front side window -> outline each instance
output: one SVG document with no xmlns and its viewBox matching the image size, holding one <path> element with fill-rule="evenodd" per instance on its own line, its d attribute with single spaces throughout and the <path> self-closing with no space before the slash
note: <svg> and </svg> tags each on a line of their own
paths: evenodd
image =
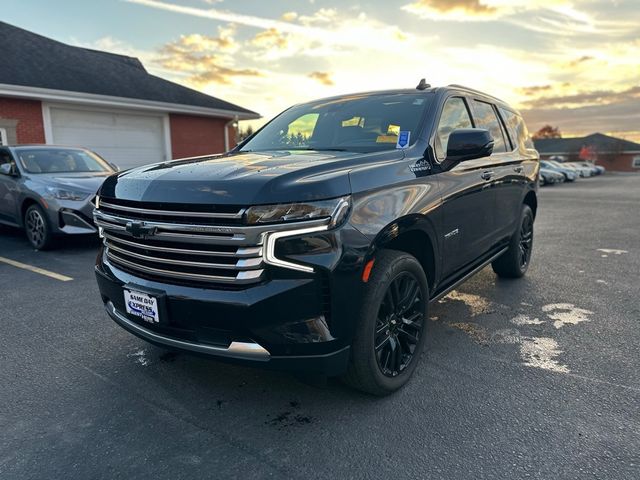
<svg viewBox="0 0 640 480">
<path fill-rule="evenodd" d="M 296 106 L 284 112 L 269 123 L 245 144 L 241 147 L 240 151 L 305 150 L 339 150 L 365 152 L 395 149 L 400 132 L 409 132 L 410 146 L 418 138 L 422 117 L 431 98 L 423 93 L 399 93 L 393 94 L 357 95 L 308 103 Z"/>
<path fill-rule="evenodd" d="M 464 99 L 460 97 L 452 97 L 447 100 L 444 106 L 438 125 L 436 133 L 435 149 L 438 160 L 443 160 L 446 156 L 449 137 L 452 131 L 458 129 L 464 129 L 473 127 L 466 104 Z"/>
<path fill-rule="evenodd" d="M 487 129 L 493 137 L 494 143 L 493 153 L 507 152 L 504 138 L 500 124 L 492 105 L 488 103 L 476 100 L 474 102 L 474 118 L 476 122 L 476 126 L 479 128 Z"/>
<path fill-rule="evenodd" d="M 66 173 L 107 172 L 112 170 L 106 162 L 96 155 L 84 150 L 55 148 L 21 148 L 16 151 L 19 161 L 26 172 L 35 174 L 42 173 Z"/>
</svg>

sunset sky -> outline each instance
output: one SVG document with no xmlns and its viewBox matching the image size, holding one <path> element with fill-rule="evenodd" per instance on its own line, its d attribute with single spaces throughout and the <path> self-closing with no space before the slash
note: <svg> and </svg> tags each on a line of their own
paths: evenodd
<svg viewBox="0 0 640 480">
<path fill-rule="evenodd" d="M 66 1 L 2 0 L 1 20 L 63 42 L 140 57 L 150 72 L 256 111 L 269 118 L 293 103 L 336 94 L 387 88 L 413 88 L 423 76 L 433 85 L 457 83 L 477 88 L 509 101 L 521 110 L 533 132 L 546 123 L 559 126 L 565 136 L 582 135 L 598 131 L 640 141 L 640 0 L 401 0 L 397 1 L 309 0 L 72 0 Z"/>
</svg>

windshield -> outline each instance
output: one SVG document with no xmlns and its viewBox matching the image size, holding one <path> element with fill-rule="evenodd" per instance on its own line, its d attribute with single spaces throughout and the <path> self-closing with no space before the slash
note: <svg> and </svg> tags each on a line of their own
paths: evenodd
<svg viewBox="0 0 640 480">
<path fill-rule="evenodd" d="M 113 170 L 106 162 L 96 155 L 91 152 L 77 149 L 45 148 L 34 148 L 32 149 L 18 149 L 17 154 L 18 158 L 23 168 L 29 173 L 35 174 L 42 173 L 70 173 L 93 172 L 109 172 Z"/>
<path fill-rule="evenodd" d="M 425 110 L 431 98 L 424 93 L 384 94 L 347 96 L 337 99 L 319 101 L 296 106 L 284 112 L 269 123 L 244 145 L 239 151 L 297 150 L 339 150 L 365 152 L 395 149 L 401 131 L 403 142 L 409 132 L 407 146 L 414 143 L 419 133 L 419 126 Z"/>
</svg>

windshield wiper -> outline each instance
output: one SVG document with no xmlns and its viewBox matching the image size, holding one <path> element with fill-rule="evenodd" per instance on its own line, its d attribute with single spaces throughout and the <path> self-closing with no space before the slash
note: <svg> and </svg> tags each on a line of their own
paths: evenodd
<svg viewBox="0 0 640 480">
<path fill-rule="evenodd" d="M 300 151 L 332 151 L 343 152 L 348 151 L 347 149 L 343 148 L 330 148 L 332 147 L 324 148 L 320 148 L 307 147 L 303 148 L 289 148 L 285 150 Z"/>
</svg>

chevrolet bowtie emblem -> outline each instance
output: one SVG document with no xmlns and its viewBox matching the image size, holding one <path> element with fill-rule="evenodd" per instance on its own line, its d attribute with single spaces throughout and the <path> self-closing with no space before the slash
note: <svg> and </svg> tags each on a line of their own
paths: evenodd
<svg viewBox="0 0 640 480">
<path fill-rule="evenodd" d="M 149 226 L 142 222 L 127 222 L 125 229 L 128 233 L 130 233 L 134 238 L 143 239 L 147 237 L 155 235 L 157 228 L 153 226 Z"/>
</svg>

